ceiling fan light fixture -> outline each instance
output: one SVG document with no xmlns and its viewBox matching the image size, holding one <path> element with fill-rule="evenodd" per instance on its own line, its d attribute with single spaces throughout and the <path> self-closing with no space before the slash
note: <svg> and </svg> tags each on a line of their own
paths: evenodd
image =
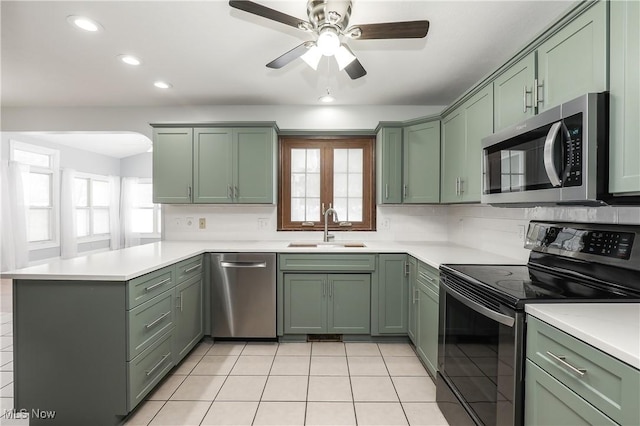
<svg viewBox="0 0 640 426">
<path fill-rule="evenodd" d="M 322 57 L 322 54 L 319 48 L 315 44 L 309 48 L 306 53 L 304 53 L 301 57 L 312 69 L 317 70 L 320 61 Z"/>
<path fill-rule="evenodd" d="M 333 28 L 329 27 L 322 30 L 321 31 L 316 44 L 320 51 L 324 56 L 333 56 L 340 47 L 340 40 L 337 31 Z"/>
<path fill-rule="evenodd" d="M 341 71 L 347 66 L 357 58 L 343 45 L 341 45 L 334 55 L 340 71 Z"/>
<path fill-rule="evenodd" d="M 326 93 L 318 98 L 319 101 L 323 103 L 331 103 L 335 101 L 336 99 L 330 93 L 330 91 L 328 87 Z"/>
</svg>

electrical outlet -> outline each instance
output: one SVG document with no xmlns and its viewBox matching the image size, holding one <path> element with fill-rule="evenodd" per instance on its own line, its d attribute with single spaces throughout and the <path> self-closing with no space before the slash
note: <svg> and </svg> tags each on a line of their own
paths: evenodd
<svg viewBox="0 0 640 426">
<path fill-rule="evenodd" d="M 206 229 L 206 218 L 199 218 L 199 229 Z"/>
<path fill-rule="evenodd" d="M 382 220 L 381 227 L 381 228 L 386 230 L 390 229 L 391 223 L 390 218 L 385 218 Z"/>
<path fill-rule="evenodd" d="M 524 242 L 525 240 L 525 226 L 523 225 L 518 225 L 518 238 L 520 242 Z"/>
<path fill-rule="evenodd" d="M 265 218 L 259 218 L 258 221 L 258 228 L 261 229 L 267 229 L 269 225 L 269 219 Z"/>
<path fill-rule="evenodd" d="M 187 217 L 185 220 L 185 224 L 187 228 L 192 228 L 194 225 L 194 218 L 192 217 Z"/>
<path fill-rule="evenodd" d="M 183 222 L 182 218 L 175 218 L 174 220 L 174 224 L 177 228 L 181 228 L 183 226 Z"/>
</svg>

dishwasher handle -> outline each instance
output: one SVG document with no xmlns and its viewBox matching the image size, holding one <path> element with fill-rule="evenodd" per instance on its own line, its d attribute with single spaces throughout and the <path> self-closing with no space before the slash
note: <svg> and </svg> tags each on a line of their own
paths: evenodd
<svg viewBox="0 0 640 426">
<path fill-rule="evenodd" d="M 259 262 L 236 261 L 220 261 L 220 266 L 224 268 L 267 268 L 267 261 Z"/>
</svg>

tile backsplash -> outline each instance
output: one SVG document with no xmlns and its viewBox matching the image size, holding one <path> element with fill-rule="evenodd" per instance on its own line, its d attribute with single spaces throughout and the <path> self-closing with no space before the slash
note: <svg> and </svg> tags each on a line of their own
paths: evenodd
<svg viewBox="0 0 640 426">
<path fill-rule="evenodd" d="M 551 220 L 555 221 L 636 224 L 640 225 L 640 207 L 546 207 L 524 208 L 499 208 L 482 205 L 396 205 L 390 206 L 377 206 L 377 232 L 334 232 L 338 240 L 447 241 L 526 261 L 529 251 L 523 248 L 523 238 L 529 220 Z M 318 240 L 322 238 L 320 232 L 276 232 L 277 214 L 275 206 L 222 206 L 200 205 L 164 205 L 164 236 L 166 240 Z M 199 229 L 199 221 L 202 217 L 206 220 L 206 229 Z"/>
</svg>

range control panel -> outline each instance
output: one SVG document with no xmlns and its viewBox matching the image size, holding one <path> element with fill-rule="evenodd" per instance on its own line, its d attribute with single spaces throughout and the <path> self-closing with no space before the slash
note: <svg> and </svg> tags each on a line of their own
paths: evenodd
<svg viewBox="0 0 640 426">
<path fill-rule="evenodd" d="M 561 226 L 554 224 L 537 223 L 532 222 L 529 227 L 525 247 L 538 251 L 556 251 L 560 254 L 575 254 L 580 253 L 624 260 L 630 259 L 636 233 L 606 229 L 608 230 L 589 229 L 581 227 L 577 223 L 570 226 Z"/>
</svg>

